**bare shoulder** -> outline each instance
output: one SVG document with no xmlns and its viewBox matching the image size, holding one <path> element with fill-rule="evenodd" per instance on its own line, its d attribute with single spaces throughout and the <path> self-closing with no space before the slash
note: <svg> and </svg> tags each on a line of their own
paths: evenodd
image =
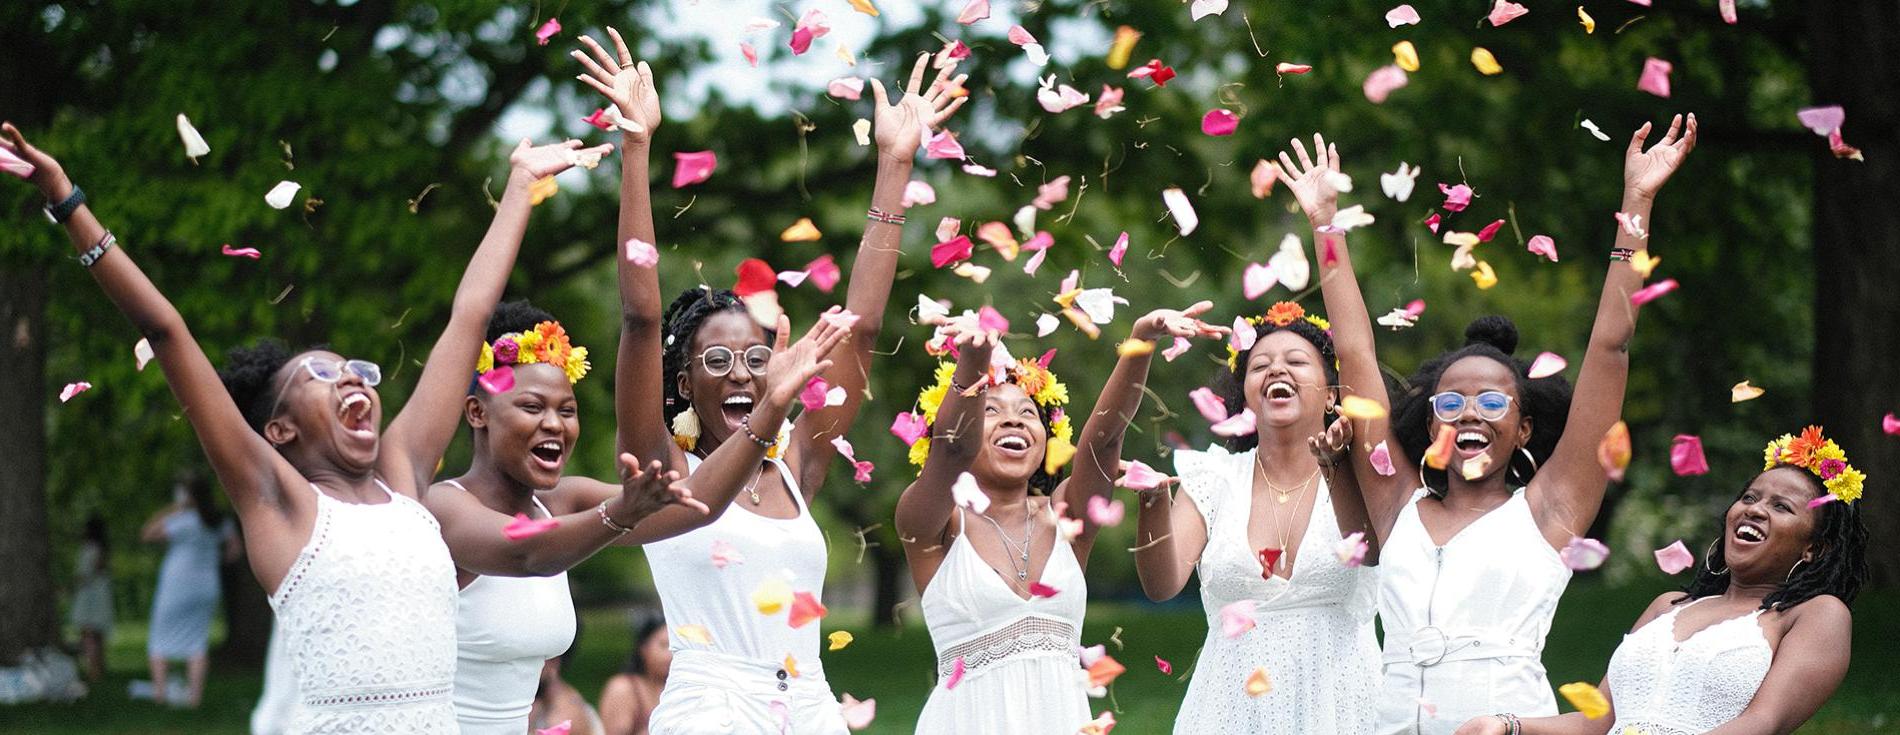
<svg viewBox="0 0 1900 735">
<path fill-rule="evenodd" d="M 1686 603 L 1690 601 L 1684 592 L 1677 590 L 1673 590 L 1657 595 L 1645 609 L 1631 629 L 1633 631 L 1640 628 L 1668 611 L 1679 603 Z"/>
<path fill-rule="evenodd" d="M 1823 627 L 1839 627 L 1844 630 L 1851 628 L 1852 618 L 1851 610 L 1843 600 L 1831 594 L 1821 594 L 1786 609 L 1782 614 L 1789 622 L 1789 627 L 1817 625 Z"/>
</svg>

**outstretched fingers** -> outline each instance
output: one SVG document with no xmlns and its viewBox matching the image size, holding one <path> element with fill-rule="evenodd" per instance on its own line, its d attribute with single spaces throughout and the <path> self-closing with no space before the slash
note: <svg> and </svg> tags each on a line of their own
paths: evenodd
<svg viewBox="0 0 1900 735">
<path fill-rule="evenodd" d="M 633 58 L 623 38 L 615 28 L 608 26 L 607 31 L 615 46 L 617 56 L 623 68 L 633 64 Z"/>
<path fill-rule="evenodd" d="M 1651 123 L 1646 122 L 1632 134 L 1631 141 L 1627 149 L 1626 154 L 1630 156 L 1638 155 L 1642 152 L 1644 143 L 1652 127 Z"/>
<path fill-rule="evenodd" d="M 920 53 L 912 70 L 907 84 L 905 88 L 908 94 L 916 94 L 920 93 L 923 78 L 927 69 L 927 64 L 929 57 L 929 52 Z"/>
<path fill-rule="evenodd" d="M 890 105 L 886 91 L 880 80 L 873 77 L 870 81 L 874 97 L 876 108 L 880 110 Z"/>
<path fill-rule="evenodd" d="M 954 113 L 968 101 L 968 96 L 958 97 L 935 113 L 931 118 L 929 122 L 932 129 L 940 128 L 943 122 L 950 118 Z"/>
<path fill-rule="evenodd" d="M 591 52 L 599 67 L 605 69 L 616 69 L 620 68 L 620 63 L 599 44 L 589 36 L 583 35 L 578 39 Z M 604 75 L 610 80 L 614 75 L 611 71 Z"/>
</svg>

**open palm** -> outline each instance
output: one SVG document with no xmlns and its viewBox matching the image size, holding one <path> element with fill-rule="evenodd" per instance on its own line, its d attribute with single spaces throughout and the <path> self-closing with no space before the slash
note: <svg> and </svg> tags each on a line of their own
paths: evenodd
<svg viewBox="0 0 1900 735">
<path fill-rule="evenodd" d="M 583 155 L 604 155 L 613 149 L 608 143 L 584 149 L 580 140 L 570 140 L 536 147 L 524 138 L 511 153 L 510 162 L 512 167 L 536 179 L 561 173 L 576 164 Z"/>
<path fill-rule="evenodd" d="M 649 65 L 644 60 L 636 64 L 623 39 L 616 29 L 609 27 L 608 32 L 616 49 L 611 54 L 590 37 L 582 35 L 579 42 L 588 47 L 590 54 L 575 50 L 569 54 L 582 64 L 586 73 L 577 77 L 614 103 L 620 117 L 629 124 L 627 133 L 639 139 L 649 139 L 662 120 L 657 91 Z"/>
<path fill-rule="evenodd" d="M 930 55 L 919 55 L 902 96 L 894 105 L 889 101 L 882 83 L 874 77 L 871 81 L 876 107 L 874 115 L 875 140 L 880 151 L 885 155 L 908 160 L 921 145 L 926 131 L 936 129 L 967 101 L 967 95 L 956 95 L 968 75 L 949 76 L 955 71 L 956 62 L 952 61 L 943 67 L 927 89 L 921 88 Z"/>
<path fill-rule="evenodd" d="M 1652 197 L 1677 169 L 1696 144 L 1697 120 L 1692 112 L 1688 117 L 1685 129 L 1683 115 L 1676 115 L 1663 139 L 1646 151 L 1641 148 L 1652 127 L 1647 122 L 1634 133 L 1626 153 L 1625 172 L 1625 188 L 1639 194 Z"/>
<path fill-rule="evenodd" d="M 1328 175 L 1339 170 L 1339 162 L 1336 147 L 1326 144 L 1321 134 L 1314 135 L 1314 154 L 1310 158 L 1301 140 L 1293 139 L 1289 142 L 1298 158 L 1297 166 L 1285 150 L 1277 154 L 1282 177 L 1312 224 L 1317 227 L 1330 224 L 1337 209 L 1338 191 Z"/>
<path fill-rule="evenodd" d="M 824 358 L 849 334 L 849 328 L 831 319 L 819 318 L 802 338 L 788 346 L 790 327 L 789 319 L 782 315 L 778 318 L 773 356 L 767 364 L 766 373 L 770 380 L 769 400 L 781 405 L 788 405 L 814 377 L 831 367 L 832 361 Z"/>
</svg>

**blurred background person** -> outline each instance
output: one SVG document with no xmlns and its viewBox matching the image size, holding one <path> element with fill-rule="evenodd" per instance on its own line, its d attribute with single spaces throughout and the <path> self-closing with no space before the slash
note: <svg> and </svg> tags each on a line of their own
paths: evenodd
<svg viewBox="0 0 1900 735">
<path fill-rule="evenodd" d="M 146 543 L 165 543 L 166 551 L 159 572 L 146 651 L 151 674 L 152 699 L 195 709 L 201 703 L 208 666 L 207 646 L 212 616 L 219 606 L 221 591 L 219 568 L 222 559 L 235 559 L 241 552 L 235 530 L 211 500 L 209 482 L 190 478 L 174 485 L 174 502 L 147 521 L 140 534 Z M 168 665 L 175 660 L 186 662 L 186 685 L 182 694 L 168 685 Z"/>
<path fill-rule="evenodd" d="M 601 692 L 599 709 L 606 735 L 647 735 L 649 716 L 657 704 L 672 660 L 669 638 L 664 619 L 657 611 L 637 612 L 633 623 L 633 641 L 631 650 L 619 673 L 608 679 Z"/>
</svg>

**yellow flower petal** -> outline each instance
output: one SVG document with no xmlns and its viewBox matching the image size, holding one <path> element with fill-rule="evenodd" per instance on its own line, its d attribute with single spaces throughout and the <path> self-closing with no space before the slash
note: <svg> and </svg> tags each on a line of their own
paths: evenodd
<svg viewBox="0 0 1900 735">
<path fill-rule="evenodd" d="M 531 206 L 538 205 L 558 192 L 559 188 L 553 176 L 548 176 L 537 180 L 531 184 L 530 190 Z"/>
<path fill-rule="evenodd" d="M 823 236 L 810 218 L 800 218 L 781 233 L 781 241 L 786 242 L 809 242 L 818 240 Z"/>
<path fill-rule="evenodd" d="M 1559 687 L 1559 692 L 1588 719 L 1597 719 L 1607 714 L 1610 708 L 1609 702 L 1595 686 L 1585 682 L 1575 682 Z"/>
<path fill-rule="evenodd" d="M 1479 289 L 1484 290 L 1490 289 L 1498 283 L 1498 279 L 1493 269 L 1487 262 L 1479 261 L 1471 276 Z"/>
<path fill-rule="evenodd" d="M 1045 453 L 1044 468 L 1047 473 L 1053 475 L 1069 463 L 1077 451 L 1071 441 L 1061 436 L 1051 438 L 1048 442 Z"/>
<path fill-rule="evenodd" d="M 1131 338 L 1120 343 L 1117 348 L 1118 357 L 1127 357 L 1147 355 L 1153 354 L 1155 344 L 1150 341 L 1134 339 Z"/>
<path fill-rule="evenodd" d="M 1580 22 L 1587 34 L 1592 34 L 1596 28 L 1596 23 L 1592 17 L 1586 12 L 1582 6 L 1578 6 L 1577 12 Z"/>
<path fill-rule="evenodd" d="M 1355 395 L 1347 395 L 1342 398 L 1339 407 L 1339 412 L 1342 416 L 1353 419 L 1375 419 L 1385 417 L 1387 413 L 1386 409 L 1375 400 Z"/>
<path fill-rule="evenodd" d="M 791 678 L 798 678 L 800 675 L 795 657 L 788 654 L 784 660 L 784 668 Z"/>
<path fill-rule="evenodd" d="M 1748 380 L 1744 380 L 1731 388 L 1731 403 L 1738 403 L 1758 398 L 1766 392 L 1761 388 L 1752 386 Z"/>
<path fill-rule="evenodd" d="M 1420 68 L 1419 58 L 1415 46 L 1408 40 L 1402 40 L 1392 47 L 1396 65 L 1408 72 L 1417 72 Z"/>
<path fill-rule="evenodd" d="M 1467 232 L 1453 231 L 1449 231 L 1443 237 L 1443 243 L 1463 248 L 1476 247 L 1481 241 L 1476 234 Z"/>
<path fill-rule="evenodd" d="M 1106 57 L 1105 62 L 1108 68 L 1118 70 L 1126 67 L 1135 44 L 1141 38 L 1141 33 L 1126 25 L 1118 27 L 1110 50 Z"/>
<path fill-rule="evenodd" d="M 832 632 L 828 636 L 829 643 L 827 650 L 833 651 L 842 650 L 854 641 L 854 637 L 850 632 L 841 630 Z"/>
<path fill-rule="evenodd" d="M 788 584 L 781 579 L 775 578 L 768 578 L 753 592 L 752 599 L 761 615 L 772 615 L 781 611 L 791 602 L 792 592 Z"/>
<path fill-rule="evenodd" d="M 1661 258 L 1650 256 L 1646 250 L 1638 250 L 1631 258 L 1629 262 L 1633 269 L 1637 271 L 1641 277 L 1645 279 L 1649 278 L 1656 266 L 1660 264 Z"/>
<path fill-rule="evenodd" d="M 1261 667 L 1254 670 L 1245 681 L 1245 692 L 1252 697 L 1257 697 L 1271 692 L 1273 688 L 1272 681 L 1265 668 Z"/>
<path fill-rule="evenodd" d="M 1471 54 L 1471 63 L 1481 74 L 1489 76 L 1499 74 L 1503 70 L 1491 52 L 1482 47 L 1475 47 Z"/>
<path fill-rule="evenodd" d="M 872 2 L 871 0 L 849 0 L 851 7 L 857 11 L 875 17 L 880 15 L 879 11 Z"/>
<path fill-rule="evenodd" d="M 701 625 L 683 625 L 675 628 L 673 632 L 675 636 L 687 642 L 699 645 L 710 645 L 712 640 L 707 628 Z"/>
</svg>

